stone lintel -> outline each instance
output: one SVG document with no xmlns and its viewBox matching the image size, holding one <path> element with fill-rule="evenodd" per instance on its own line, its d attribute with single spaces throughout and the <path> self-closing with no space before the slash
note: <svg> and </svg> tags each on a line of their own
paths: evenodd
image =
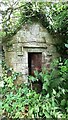
<svg viewBox="0 0 68 120">
<path fill-rule="evenodd" d="M 46 50 L 47 46 L 45 43 L 40 43 L 32 42 L 30 43 L 24 43 L 23 45 L 24 49 L 25 47 L 28 48 L 32 48 L 30 47 L 35 48 L 45 48 Z"/>
</svg>

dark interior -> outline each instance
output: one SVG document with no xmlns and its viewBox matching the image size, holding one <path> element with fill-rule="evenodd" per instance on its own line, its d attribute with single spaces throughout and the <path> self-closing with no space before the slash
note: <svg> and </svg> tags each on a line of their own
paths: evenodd
<svg viewBox="0 0 68 120">
<path fill-rule="evenodd" d="M 42 63 L 42 53 L 28 53 L 28 63 L 29 75 L 33 75 L 35 70 L 38 70 L 40 72 L 41 71 Z"/>
</svg>

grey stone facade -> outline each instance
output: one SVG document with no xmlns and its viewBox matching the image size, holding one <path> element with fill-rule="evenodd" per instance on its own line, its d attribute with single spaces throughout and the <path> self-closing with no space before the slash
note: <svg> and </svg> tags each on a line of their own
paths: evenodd
<svg viewBox="0 0 68 120">
<path fill-rule="evenodd" d="M 49 34 L 47 30 L 39 23 L 34 23 L 30 25 L 28 24 L 26 24 L 23 26 L 22 27 L 12 39 L 12 40 L 8 42 L 12 44 L 13 45 L 7 46 L 7 43 L 4 47 L 5 55 L 5 59 L 8 65 L 14 69 L 14 71 L 21 72 L 22 72 L 24 81 L 26 82 L 28 77 L 28 53 L 35 52 L 33 53 L 37 53 L 41 52 L 42 54 L 42 67 L 44 66 L 48 66 L 50 63 L 51 59 L 53 59 L 59 56 L 59 54 L 57 53 L 55 45 L 58 41 L 58 39 Z"/>
</svg>

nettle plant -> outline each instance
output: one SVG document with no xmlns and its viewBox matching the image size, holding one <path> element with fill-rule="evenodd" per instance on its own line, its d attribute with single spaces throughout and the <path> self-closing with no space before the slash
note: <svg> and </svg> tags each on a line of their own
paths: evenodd
<svg viewBox="0 0 68 120">
<path fill-rule="evenodd" d="M 11 76 L 7 76 L 4 72 L 1 82 L 2 80 L 4 83 L 3 85 L 3 82 L 1 87 L 0 85 L 1 98 L 0 107 L 0 115 L 4 117 L 4 116 L 8 118 L 8 119 L 13 118 L 19 118 L 17 119 L 24 118 L 68 118 L 68 96 L 67 98 L 68 90 L 68 85 L 67 87 L 68 81 L 68 60 L 65 60 L 64 62 L 56 60 L 54 60 L 51 64 L 50 70 L 47 71 L 45 68 L 41 70 L 43 71 L 39 73 L 37 72 L 39 71 L 35 71 L 35 76 L 29 76 L 29 81 L 31 81 L 29 85 L 29 83 L 25 84 L 23 83 L 19 85 L 14 84 L 14 80 L 15 82 L 13 75 L 15 75 L 16 73 L 14 74 L 13 71 Z M 40 93 L 39 93 L 34 89 L 30 87 L 31 82 L 33 86 L 34 81 L 35 82 L 38 82 L 40 78 L 41 82 L 42 82 L 42 88 Z"/>
</svg>

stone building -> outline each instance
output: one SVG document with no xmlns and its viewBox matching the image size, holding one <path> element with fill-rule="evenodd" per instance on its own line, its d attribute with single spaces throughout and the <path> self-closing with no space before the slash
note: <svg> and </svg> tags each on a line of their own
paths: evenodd
<svg viewBox="0 0 68 120">
<path fill-rule="evenodd" d="M 48 33 L 47 29 L 46 29 L 39 23 L 36 22 L 31 24 L 26 24 L 22 26 L 22 27 L 17 33 L 17 34 L 12 37 L 10 41 L 9 39 L 8 42 L 3 44 L 3 49 L 5 53 L 5 58 L 7 65 L 8 65 L 14 69 L 14 71 L 21 72 L 22 72 L 23 76 L 23 78 L 25 81 L 26 82 L 28 78 L 29 73 L 30 74 L 33 74 L 34 70 L 42 71 L 41 70 L 41 69 L 44 65 L 44 67 L 49 67 L 50 63 L 50 61 L 56 57 L 60 56 L 59 55 L 57 52 L 55 45 L 58 43 L 58 38 L 57 38 L 54 36 L 50 35 L 50 33 Z"/>
</svg>

